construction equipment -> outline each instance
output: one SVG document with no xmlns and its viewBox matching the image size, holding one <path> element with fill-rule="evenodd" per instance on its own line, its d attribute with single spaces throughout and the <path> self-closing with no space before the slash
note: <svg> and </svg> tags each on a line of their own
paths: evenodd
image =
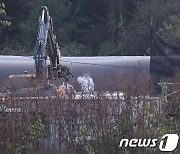
<svg viewBox="0 0 180 154">
<path fill-rule="evenodd" d="M 36 51 L 34 57 L 36 69 L 36 73 L 37 77 L 45 79 L 55 79 L 64 77 L 67 81 L 67 77 L 70 73 L 71 74 L 68 68 L 64 66 L 61 65 L 61 53 L 60 48 L 57 42 L 56 41 L 56 37 L 53 33 L 53 24 L 52 19 L 49 14 L 48 8 L 46 6 L 42 6 L 42 13 L 39 19 L 39 27 L 36 44 Z M 50 63 L 51 64 L 47 65 L 47 59 L 49 56 Z"/>
</svg>

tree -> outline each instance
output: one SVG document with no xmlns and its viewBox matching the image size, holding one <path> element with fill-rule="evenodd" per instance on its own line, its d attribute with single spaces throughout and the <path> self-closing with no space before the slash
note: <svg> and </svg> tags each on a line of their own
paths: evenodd
<svg viewBox="0 0 180 154">
<path fill-rule="evenodd" d="M 4 48 L 2 46 L 2 45 L 4 41 L 4 37 L 3 33 L 5 29 L 11 25 L 11 21 L 10 23 L 7 19 L 5 8 L 5 4 L 4 3 L 0 3 L 0 49 Z"/>
<path fill-rule="evenodd" d="M 10 23 L 9 21 L 5 19 L 6 13 L 5 8 L 5 4 L 4 3 L 0 3 L 0 29 L 2 30 L 3 27 L 6 27 L 11 25 L 11 21 Z"/>
<path fill-rule="evenodd" d="M 9 28 L 6 27 L 3 31 L 3 38 L 1 37 L 0 42 L 3 47 L 6 47 L 8 52 L 13 50 L 13 54 L 18 54 L 22 55 L 33 54 L 38 30 L 38 20 L 41 13 L 41 6 L 45 5 L 49 8 L 50 14 L 54 23 L 54 34 L 56 35 L 62 51 L 62 55 L 71 56 L 79 56 L 116 55 L 149 55 L 151 49 L 152 41 L 150 33 L 150 29 L 151 19 L 153 19 L 153 27 L 156 32 L 158 32 L 161 37 L 175 47 L 179 47 L 180 39 L 180 5 L 179 0 L 102 0 L 48 0 L 29 0 L 28 2 L 25 0 L 5 0 L 7 16 L 4 13 L 4 4 L 0 5 L 1 20 L 10 20 L 12 24 Z M 4 22 L 7 27 L 10 22 Z"/>
<path fill-rule="evenodd" d="M 178 0 L 146 0 L 144 1 L 139 1 L 136 3 L 137 9 L 133 16 L 132 20 L 130 22 L 127 27 L 126 37 L 123 41 L 124 45 L 124 51 L 126 51 L 126 54 L 131 55 L 148 55 L 150 54 L 151 44 L 152 40 L 151 39 L 150 27 L 151 23 L 151 19 L 153 19 L 153 26 L 154 30 L 158 32 L 162 38 L 173 45 L 176 45 L 180 43 L 180 38 L 179 40 L 180 35 L 179 31 L 180 5 Z"/>
</svg>

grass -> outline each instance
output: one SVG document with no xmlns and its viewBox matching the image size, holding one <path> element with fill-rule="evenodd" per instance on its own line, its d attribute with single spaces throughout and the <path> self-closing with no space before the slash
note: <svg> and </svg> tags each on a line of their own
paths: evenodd
<svg viewBox="0 0 180 154">
<path fill-rule="evenodd" d="M 137 73 L 134 78 L 136 80 L 129 83 L 130 79 L 126 74 L 117 76 L 116 79 L 116 87 L 112 86 L 112 91 L 114 90 L 121 91 L 125 93 L 124 99 L 120 98 L 114 100 L 101 96 L 102 90 L 98 90 L 98 98 L 84 99 L 75 100 L 72 96 L 68 99 L 40 100 L 26 101 L 9 99 L 7 107 L 22 108 L 22 113 L 0 113 L 0 153 L 33 153 L 38 154 L 43 153 L 52 154 L 56 153 L 91 154 L 99 154 L 120 153 L 124 154 L 155 153 L 160 153 L 158 146 L 154 148 L 119 148 L 118 146 L 121 139 L 126 138 L 130 139 L 133 138 L 155 138 L 160 139 L 164 134 L 173 133 L 180 134 L 180 93 L 178 92 L 167 97 L 167 102 L 162 101 L 164 96 L 156 93 L 156 84 L 154 84 L 154 79 L 142 73 Z M 180 89 L 180 84 L 169 84 L 167 92 L 169 94 Z M 177 74 L 174 79 L 165 81 L 167 82 L 180 83 L 180 75 Z M 173 153 L 179 153 L 180 147 L 178 147 Z"/>
</svg>

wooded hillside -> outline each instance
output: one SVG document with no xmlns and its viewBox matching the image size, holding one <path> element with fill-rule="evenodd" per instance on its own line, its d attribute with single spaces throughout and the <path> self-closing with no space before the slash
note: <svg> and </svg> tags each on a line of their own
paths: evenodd
<svg viewBox="0 0 180 154">
<path fill-rule="evenodd" d="M 180 5 L 179 0 L 28 0 L 4 0 L 6 14 L 2 13 L 0 8 L 0 20 L 6 20 L 11 22 L 11 26 L 5 26 L 1 23 L 0 34 L 0 54 L 30 55 L 34 54 L 34 50 L 38 28 L 38 22 L 41 11 L 41 6 L 45 5 L 49 8 L 50 14 L 54 23 L 54 32 L 61 47 L 64 56 L 86 56 L 109 55 L 149 55 L 152 43 L 150 31 L 151 19 L 153 20 L 153 28 L 165 41 L 178 48 L 180 44 Z"/>
</svg>

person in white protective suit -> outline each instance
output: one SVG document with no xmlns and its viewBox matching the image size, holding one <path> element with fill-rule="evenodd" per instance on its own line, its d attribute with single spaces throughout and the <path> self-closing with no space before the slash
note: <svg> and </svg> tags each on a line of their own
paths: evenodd
<svg viewBox="0 0 180 154">
<path fill-rule="evenodd" d="M 80 85 L 81 83 L 81 89 L 83 93 L 92 93 L 94 90 L 94 83 L 92 78 L 86 73 L 82 76 L 79 76 L 77 79 L 77 81 Z"/>
</svg>

